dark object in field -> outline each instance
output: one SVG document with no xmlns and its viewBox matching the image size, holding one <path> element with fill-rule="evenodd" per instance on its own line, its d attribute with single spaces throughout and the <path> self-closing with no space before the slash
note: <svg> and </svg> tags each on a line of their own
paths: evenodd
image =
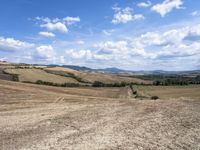
<svg viewBox="0 0 200 150">
<path fill-rule="evenodd" d="M 15 81 L 13 76 L 9 74 L 7 74 L 3 71 L 5 70 L 0 68 L 0 79 L 4 80 L 13 81 L 14 80 Z"/>
<path fill-rule="evenodd" d="M 160 98 L 157 96 L 152 96 L 151 98 L 152 100 L 156 100 Z"/>
</svg>

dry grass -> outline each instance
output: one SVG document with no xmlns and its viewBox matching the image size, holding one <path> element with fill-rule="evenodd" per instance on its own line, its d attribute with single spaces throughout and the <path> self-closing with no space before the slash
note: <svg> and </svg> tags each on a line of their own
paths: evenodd
<svg viewBox="0 0 200 150">
<path fill-rule="evenodd" d="M 11 74 L 15 74 L 19 75 L 19 81 L 22 82 L 35 82 L 39 80 L 45 81 L 48 82 L 56 83 L 60 84 L 65 83 L 79 83 L 78 81 L 72 78 L 68 77 L 63 77 L 61 76 L 48 73 L 43 70 L 37 69 L 6 69 L 5 72 Z"/>
<path fill-rule="evenodd" d="M 50 71 L 52 71 L 59 72 L 59 71 L 71 74 L 79 74 L 80 72 L 76 70 L 68 68 L 60 67 L 51 67 L 53 68 L 47 67 L 49 68 L 45 68 L 45 70 Z"/>
<path fill-rule="evenodd" d="M 182 97 L 191 98 L 200 98 L 200 86 L 198 85 L 192 85 L 188 86 L 136 86 L 136 90 L 138 91 L 139 96 L 149 97 L 153 96 L 157 96 L 161 98 L 161 99 L 178 98 Z"/>
</svg>

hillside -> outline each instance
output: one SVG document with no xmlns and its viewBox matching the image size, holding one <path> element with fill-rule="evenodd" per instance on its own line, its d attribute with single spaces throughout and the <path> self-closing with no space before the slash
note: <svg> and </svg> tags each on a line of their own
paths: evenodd
<svg viewBox="0 0 200 150">
<path fill-rule="evenodd" d="M 68 77 L 63 77 L 61 76 L 48 73 L 43 70 L 39 69 L 7 69 L 5 70 L 4 70 L 7 74 L 18 75 L 18 80 L 21 82 L 30 82 L 34 83 L 39 80 L 45 81 L 48 82 L 56 83 L 60 84 L 65 83 L 79 83 L 78 81 L 72 78 Z"/>
<path fill-rule="evenodd" d="M 71 74 L 78 78 L 84 82 L 93 83 L 96 81 L 98 81 L 107 84 L 119 83 L 124 82 L 128 83 L 147 84 L 152 84 L 152 82 L 150 81 L 140 79 L 131 77 L 120 76 L 118 75 L 106 73 L 92 72 L 87 72 L 79 71 L 72 69 L 60 67 L 54 67 L 50 68 L 46 68 L 45 70 L 52 73 L 57 74 L 64 75 Z"/>
</svg>

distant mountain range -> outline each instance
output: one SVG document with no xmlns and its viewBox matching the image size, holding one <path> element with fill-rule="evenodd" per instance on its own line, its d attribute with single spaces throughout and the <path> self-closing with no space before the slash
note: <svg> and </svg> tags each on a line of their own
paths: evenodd
<svg viewBox="0 0 200 150">
<path fill-rule="evenodd" d="M 63 65 L 62 67 L 68 68 L 72 69 L 77 70 L 88 72 L 102 72 L 106 73 L 121 74 L 139 75 L 178 75 L 176 74 L 182 75 L 199 74 L 200 74 L 200 70 L 183 71 L 170 71 L 158 70 L 150 71 L 146 71 L 140 70 L 142 71 L 137 71 L 125 70 L 114 67 L 101 69 L 94 69 L 87 67 L 82 66 L 68 65 Z M 58 66 L 60 65 L 48 65 L 52 67 Z"/>
<path fill-rule="evenodd" d="M 100 72 L 107 73 L 118 74 L 141 75 L 200 75 L 200 70 L 196 70 L 182 71 L 169 71 L 159 70 L 147 71 L 143 70 L 139 71 L 125 70 L 114 67 L 101 69 L 95 69 L 83 66 L 69 65 L 64 65 L 50 64 L 52 65 L 47 65 L 45 66 L 52 67 L 63 67 L 86 72 Z M 10 63 L 11 62 L 1 61 L 0 62 L 2 64 L 6 64 L 4 63 L 10 64 Z M 21 64 L 19 65 L 31 65 L 29 64 L 19 63 Z M 30 64 L 33 65 L 39 65 L 39 66 L 44 64 Z M 11 63 L 11 64 L 15 64 L 16 63 Z"/>
</svg>

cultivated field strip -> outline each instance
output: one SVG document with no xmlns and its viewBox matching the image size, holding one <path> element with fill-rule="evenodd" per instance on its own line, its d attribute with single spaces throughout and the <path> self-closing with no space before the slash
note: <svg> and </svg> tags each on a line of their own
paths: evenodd
<svg viewBox="0 0 200 150">
<path fill-rule="evenodd" d="M 60 84 L 69 83 L 79 83 L 78 81 L 70 77 L 65 77 L 61 76 L 48 73 L 43 70 L 39 69 L 6 69 L 5 72 L 9 74 L 12 74 L 16 75 L 17 73 L 20 82 L 30 82 L 34 83 L 38 81 L 38 80 L 54 83 Z"/>
<path fill-rule="evenodd" d="M 137 91 L 139 96 L 147 97 L 156 96 L 157 96 L 162 99 L 179 98 L 194 98 L 199 99 L 200 95 L 200 85 L 196 85 L 178 86 L 143 86 L 139 85 L 141 86 L 135 86 L 135 87 Z"/>
</svg>

